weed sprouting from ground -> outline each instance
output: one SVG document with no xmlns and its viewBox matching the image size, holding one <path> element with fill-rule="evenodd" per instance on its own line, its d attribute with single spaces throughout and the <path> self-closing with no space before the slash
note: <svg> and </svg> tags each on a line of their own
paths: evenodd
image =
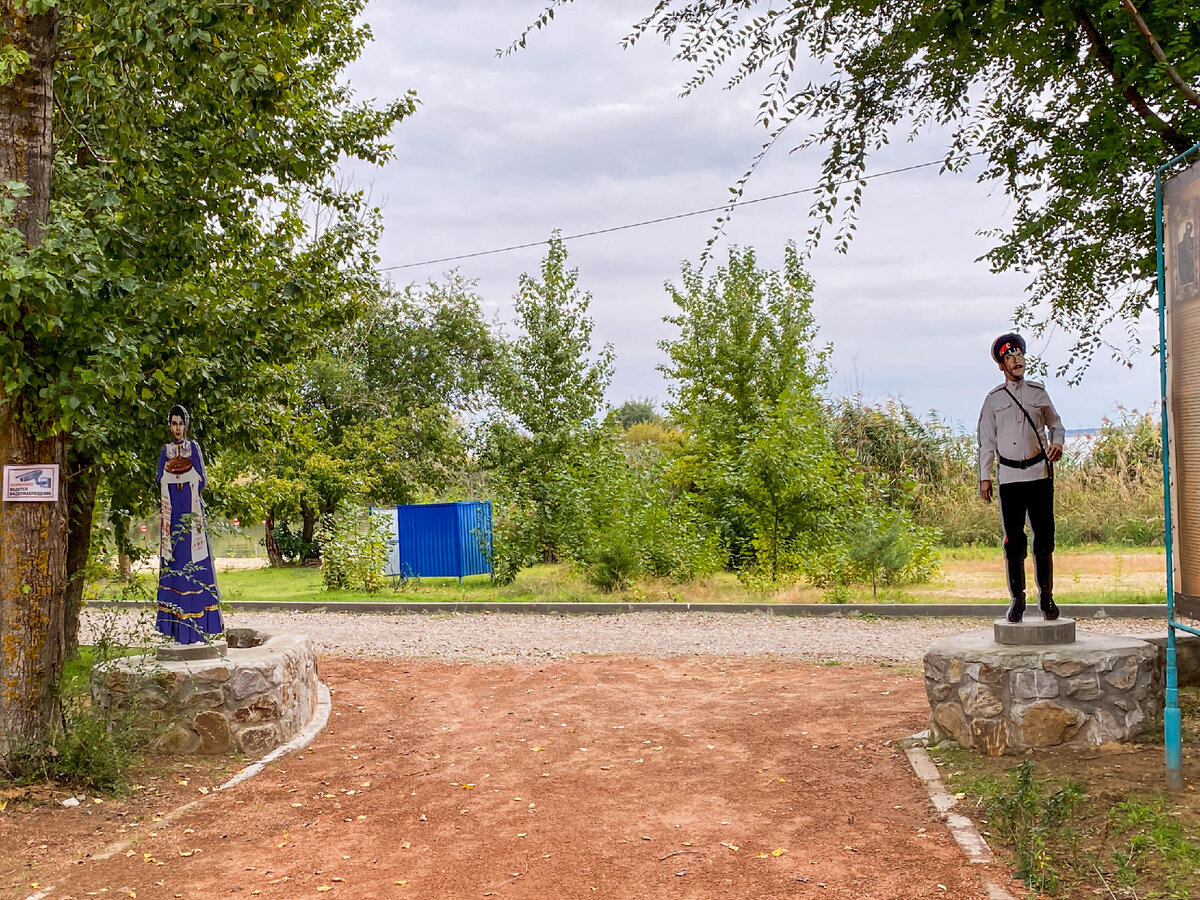
<svg viewBox="0 0 1200 900">
<path fill-rule="evenodd" d="M 1062 851 L 1077 857 L 1081 834 L 1069 822 L 1073 812 L 1085 796 L 1083 784 L 1071 781 L 1054 791 L 1034 777 L 1035 764 L 1030 760 L 1025 760 L 1003 780 L 988 777 L 978 786 L 992 832 L 1014 850 L 1016 875 L 1030 888 L 1053 896 L 1061 888 L 1062 878 L 1057 864 Z"/>
</svg>

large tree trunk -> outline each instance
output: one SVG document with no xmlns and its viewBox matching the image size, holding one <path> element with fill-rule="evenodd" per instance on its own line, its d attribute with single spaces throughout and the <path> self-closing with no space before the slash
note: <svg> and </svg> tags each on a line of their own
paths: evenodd
<svg viewBox="0 0 1200 900">
<path fill-rule="evenodd" d="M 273 534 L 275 526 L 275 514 L 273 508 L 268 511 L 266 519 L 264 523 L 265 531 L 265 546 L 270 567 L 280 568 L 284 566 L 284 561 Z"/>
<path fill-rule="evenodd" d="M 0 502 L 0 760 L 10 761 L 16 751 L 41 745 L 56 722 L 56 690 L 63 652 L 63 603 L 66 585 L 67 515 L 66 489 L 60 488 L 58 502 Z M 21 182 L 29 188 L 23 197 L 17 198 L 13 222 L 31 248 L 39 243 L 49 210 L 52 158 L 53 66 L 56 32 L 56 9 L 33 17 L 14 0 L 0 0 L 0 43 L 28 54 L 29 65 L 10 82 L 0 85 L 0 182 Z M 0 392 L 0 464 L 52 464 L 65 474 L 67 441 L 65 434 L 42 439 L 31 434 L 18 416 L 15 400 Z"/>
<path fill-rule="evenodd" d="M 307 544 L 313 544 L 315 532 L 319 515 L 317 510 L 305 504 L 301 504 L 302 529 L 301 540 Z"/>
<path fill-rule="evenodd" d="M 99 478 L 95 474 L 89 458 L 77 457 L 72 460 L 70 477 L 66 481 L 68 512 L 67 587 L 65 597 L 64 622 L 64 658 L 71 659 L 78 654 L 78 635 L 83 593 L 86 585 L 86 567 L 90 552 L 90 543 Z"/>
<path fill-rule="evenodd" d="M 67 566 L 67 501 L 65 488 L 60 487 L 58 502 L 12 502 L 0 504 L 0 759 L 8 760 L 14 752 L 40 745 L 57 722 L 57 682 L 63 658 L 64 626 L 64 602 Z M 33 439 L 14 422 L 1 392 L 0 405 L 7 414 L 0 413 L 0 461 L 4 464 L 50 464 L 66 469 L 66 437 L 62 435 L 46 440 Z"/>
<path fill-rule="evenodd" d="M 53 97 L 53 60 L 55 52 L 57 11 L 53 9 L 44 14 L 31 16 L 14 0 L 0 0 L 0 45 L 8 45 L 28 54 L 29 66 L 8 84 L 0 84 L 0 182 L 17 181 L 29 187 L 25 196 L 16 199 L 15 223 L 30 247 L 38 245 L 49 212 L 51 171 L 53 162 L 52 127 Z"/>
</svg>

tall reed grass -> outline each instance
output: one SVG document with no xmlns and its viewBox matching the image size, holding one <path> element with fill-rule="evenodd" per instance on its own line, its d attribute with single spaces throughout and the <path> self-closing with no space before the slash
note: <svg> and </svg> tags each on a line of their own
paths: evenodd
<svg viewBox="0 0 1200 900">
<path fill-rule="evenodd" d="M 886 503 L 907 505 L 918 525 L 939 529 L 943 546 L 989 544 L 999 540 L 999 522 L 996 506 L 979 500 L 975 436 L 955 431 L 938 418 L 920 418 L 898 401 L 869 405 L 856 398 L 838 401 L 831 410 L 839 445 L 877 485 Z M 1164 523 L 1160 425 L 1157 412 L 1119 409 L 1115 419 L 1106 419 L 1097 433 L 1070 439 L 1065 457 L 1055 468 L 1056 543 L 1067 546 L 1089 543 L 1136 546 L 1158 546 L 1164 542 Z"/>
</svg>

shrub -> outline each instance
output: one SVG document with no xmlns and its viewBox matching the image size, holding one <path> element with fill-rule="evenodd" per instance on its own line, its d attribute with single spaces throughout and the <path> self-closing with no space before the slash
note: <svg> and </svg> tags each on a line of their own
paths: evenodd
<svg viewBox="0 0 1200 900">
<path fill-rule="evenodd" d="M 379 591 L 387 581 L 384 573 L 387 557 L 388 541 L 386 525 L 382 518 L 368 515 L 361 507 L 343 506 L 332 516 L 326 517 L 317 538 L 322 550 L 322 579 L 328 591 L 358 588 L 371 593 Z"/>
<path fill-rule="evenodd" d="M 640 569 L 637 548 L 629 535 L 615 529 L 598 538 L 585 567 L 585 575 L 590 583 L 605 593 L 629 589 Z"/>
<path fill-rule="evenodd" d="M 291 563 L 307 561 L 319 558 L 320 550 L 317 542 L 304 541 L 302 537 L 291 530 L 287 522 L 278 522 L 272 531 L 276 546 L 285 562 Z"/>
</svg>

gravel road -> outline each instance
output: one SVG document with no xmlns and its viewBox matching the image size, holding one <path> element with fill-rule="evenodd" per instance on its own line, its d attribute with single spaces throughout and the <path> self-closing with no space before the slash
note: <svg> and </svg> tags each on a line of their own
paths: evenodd
<svg viewBox="0 0 1200 900">
<path fill-rule="evenodd" d="M 444 614 L 412 614 L 392 615 L 315 612 L 266 613 L 235 611 L 226 618 L 227 627 L 254 627 L 304 633 L 312 637 L 322 655 L 347 658 L 409 657 L 455 661 L 526 662 L 583 654 L 608 654 L 665 657 L 696 655 L 736 656 L 773 656 L 790 659 L 920 663 L 927 645 L 938 638 L 991 627 L 991 620 L 978 618 L 887 619 L 883 618 L 791 617 L 761 613 L 641 612 L 614 615 Z M 138 633 L 153 634 L 153 622 L 149 612 L 141 615 L 98 610 L 85 613 L 81 638 L 85 644 L 106 633 L 133 645 L 139 644 Z M 1165 633 L 1165 621 L 1154 619 L 1091 619 L 1077 623 L 1079 631 L 1109 634 Z"/>
</svg>

